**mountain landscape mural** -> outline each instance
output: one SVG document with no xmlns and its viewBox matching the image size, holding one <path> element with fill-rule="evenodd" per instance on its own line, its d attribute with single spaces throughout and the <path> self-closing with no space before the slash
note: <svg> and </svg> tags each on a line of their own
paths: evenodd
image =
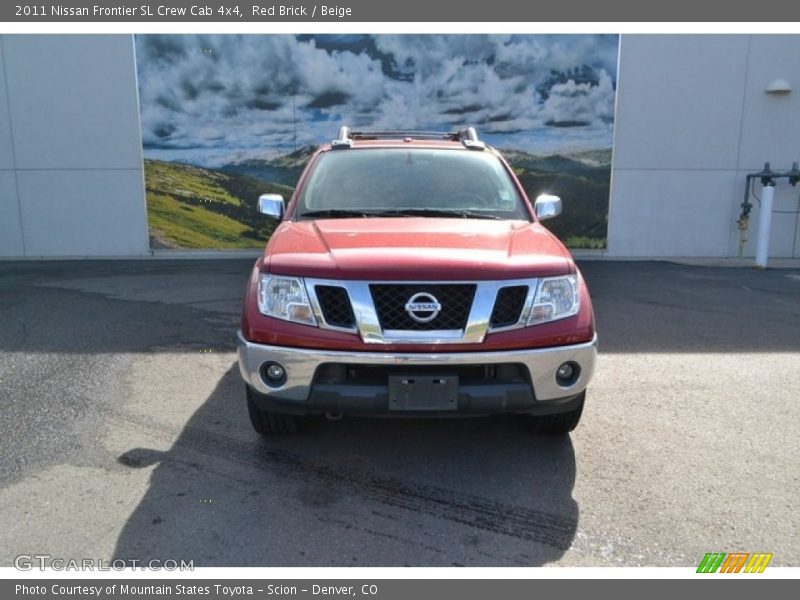
<svg viewBox="0 0 800 600">
<path fill-rule="evenodd" d="M 570 246 L 578 248 L 605 248 L 616 86 L 617 35 L 137 35 L 135 36 L 150 241 L 153 248 L 233 249 L 262 247 L 275 225 L 255 211 L 258 194 L 272 192 L 289 197 L 306 162 L 317 147 L 335 137 L 341 124 L 360 129 L 452 130 L 466 126 L 477 127 L 480 137 L 504 152 L 530 197 L 546 192 L 562 196 L 565 213 L 546 224 Z"/>
</svg>

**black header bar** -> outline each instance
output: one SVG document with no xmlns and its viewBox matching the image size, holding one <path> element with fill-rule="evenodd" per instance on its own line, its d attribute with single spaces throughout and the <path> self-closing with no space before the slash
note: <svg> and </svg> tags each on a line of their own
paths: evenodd
<svg viewBox="0 0 800 600">
<path fill-rule="evenodd" d="M 389 2 L 374 0 L 332 0 L 328 3 L 299 0 L 292 2 L 247 2 L 235 0 L 210 0 L 203 2 L 180 0 L 113 0 L 109 1 L 63 0 L 59 2 L 14 0 L 0 4 L 0 21 L 5 22 L 190 22 L 409 22 L 471 23 L 494 22 L 800 22 L 800 3 L 787 0 L 760 0 L 757 4 L 725 1 L 671 0 L 667 2 L 644 2 L 640 0 L 570 0 L 522 2 L 518 0 L 494 0 L 490 2 L 442 0 L 408 0 Z"/>
</svg>

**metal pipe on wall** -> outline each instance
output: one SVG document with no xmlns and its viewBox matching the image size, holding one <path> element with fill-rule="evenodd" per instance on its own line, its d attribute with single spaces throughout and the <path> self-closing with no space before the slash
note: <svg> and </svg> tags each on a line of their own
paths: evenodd
<svg viewBox="0 0 800 600">
<path fill-rule="evenodd" d="M 759 214 L 756 254 L 755 261 L 756 267 L 763 269 L 767 267 L 771 225 L 774 202 L 775 180 L 770 180 L 763 184 Z"/>
<path fill-rule="evenodd" d="M 767 267 L 768 259 L 772 217 L 774 210 L 774 196 L 776 181 L 781 178 L 787 179 L 789 184 L 794 188 L 800 181 L 800 169 L 796 161 L 790 170 L 785 172 L 776 172 L 771 170 L 770 163 L 765 163 L 764 169 L 757 173 L 748 174 L 746 178 L 744 200 L 740 217 L 738 221 L 740 232 L 739 257 L 743 255 L 744 244 L 747 238 L 746 234 L 749 222 L 749 216 L 752 206 L 749 197 L 752 191 L 752 186 L 756 179 L 759 179 L 762 185 L 762 193 L 761 198 L 755 197 L 759 200 L 760 206 L 757 234 L 755 264 L 756 268 L 763 269 Z M 795 211 L 776 211 L 782 213 L 789 212 L 796 215 Z"/>
</svg>

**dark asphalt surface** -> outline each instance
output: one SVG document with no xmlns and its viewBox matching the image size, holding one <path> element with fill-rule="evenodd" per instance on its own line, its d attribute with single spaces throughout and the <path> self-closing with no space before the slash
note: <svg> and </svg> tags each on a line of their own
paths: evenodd
<svg viewBox="0 0 800 600">
<path fill-rule="evenodd" d="M 261 441 L 249 428 L 233 345 L 240 303 L 251 261 L 0 262 L 0 506 L 0 565 L 10 566 L 16 554 L 45 552 L 66 557 L 183 558 L 208 566 L 291 565 L 692 565 L 708 550 L 774 551 L 774 565 L 800 565 L 800 546 L 795 503 L 800 494 L 797 457 L 800 422 L 800 271 L 692 267 L 669 263 L 582 262 L 595 305 L 602 352 L 582 423 L 570 437 L 535 436 L 513 417 L 457 420 L 319 420 L 301 437 Z"/>
</svg>

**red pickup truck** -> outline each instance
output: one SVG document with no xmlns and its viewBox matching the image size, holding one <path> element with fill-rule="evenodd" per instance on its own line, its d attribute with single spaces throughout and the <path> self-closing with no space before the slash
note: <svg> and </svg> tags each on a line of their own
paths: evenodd
<svg viewBox="0 0 800 600">
<path fill-rule="evenodd" d="M 354 132 L 343 126 L 337 139 L 317 151 L 303 173 L 287 208 L 279 195 L 261 195 L 258 210 L 281 221 L 253 268 L 247 289 L 238 341 L 238 355 L 252 426 L 263 435 L 295 433 L 307 415 L 324 414 L 334 418 L 346 415 L 441 416 L 519 413 L 531 419 L 536 431 L 565 434 L 577 426 L 596 359 L 595 319 L 587 287 L 567 248 L 538 221 L 561 214 L 561 199 L 543 194 L 532 205 L 510 167 L 497 151 L 479 140 L 473 128 L 446 134 L 426 132 Z"/>
</svg>

